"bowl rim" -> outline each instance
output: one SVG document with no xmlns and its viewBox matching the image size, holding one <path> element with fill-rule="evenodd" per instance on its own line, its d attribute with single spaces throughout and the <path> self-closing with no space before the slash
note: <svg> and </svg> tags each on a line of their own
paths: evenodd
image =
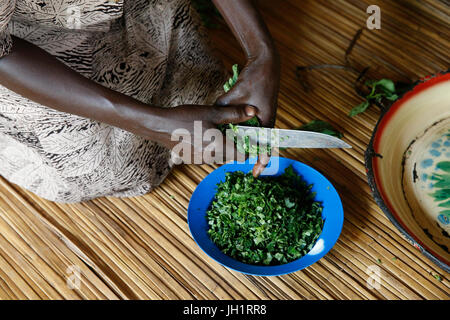
<svg viewBox="0 0 450 320">
<path fill-rule="evenodd" d="M 334 186 L 322 173 L 308 165 L 296 160 L 282 157 L 271 157 L 271 162 L 275 159 L 281 159 L 288 162 L 295 163 L 309 170 L 329 184 L 329 190 L 335 197 L 338 207 L 332 210 L 336 214 L 335 218 L 337 219 L 333 225 L 334 232 L 330 232 L 333 236 L 328 237 L 326 243 L 326 248 L 321 251 L 318 254 L 310 255 L 314 248 L 306 255 L 298 259 L 286 264 L 274 266 L 265 266 L 246 264 L 230 257 L 222 253 L 223 256 L 228 258 L 224 260 L 233 261 L 234 266 L 235 265 L 258 270 L 258 272 L 250 271 L 244 271 L 237 268 L 217 259 L 210 254 L 198 240 L 193 231 L 193 215 L 195 214 L 192 202 L 195 194 L 207 177 L 219 170 L 225 170 L 227 166 L 242 165 L 248 165 L 252 159 L 248 159 L 244 162 L 235 161 L 224 165 L 216 169 L 201 181 L 193 193 L 188 208 L 188 214 L 187 218 L 190 233 L 195 242 L 207 256 L 221 265 L 231 270 L 241 273 L 254 276 L 280 276 L 296 272 L 306 268 L 317 262 L 327 254 L 334 246 L 338 240 L 342 231 L 344 220 L 344 212 L 341 198 Z M 297 268 L 293 266 L 298 263 L 307 256 L 310 262 Z M 323 229 L 322 233 L 315 245 L 317 245 L 318 241 L 324 236 Z M 210 243 L 220 251 L 211 240 Z M 326 218 L 325 221 L 330 220 Z M 331 223 L 329 221 L 328 227 Z"/>
<path fill-rule="evenodd" d="M 450 69 L 422 79 L 413 84 L 411 89 L 405 93 L 388 108 L 383 111 L 372 134 L 371 140 L 365 153 L 365 161 L 368 183 L 376 202 L 390 221 L 413 246 L 424 254 L 429 259 L 445 271 L 450 272 L 450 262 L 436 253 L 426 245 L 412 232 L 409 229 L 394 209 L 380 182 L 381 181 L 378 173 L 379 163 L 382 158 L 377 152 L 382 134 L 395 114 L 405 103 L 418 94 L 433 86 L 446 81 L 450 81 Z"/>
</svg>

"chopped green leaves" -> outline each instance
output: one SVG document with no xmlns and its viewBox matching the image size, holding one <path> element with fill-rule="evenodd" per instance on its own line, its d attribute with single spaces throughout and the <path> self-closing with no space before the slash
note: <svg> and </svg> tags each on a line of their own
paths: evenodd
<svg viewBox="0 0 450 320">
<path fill-rule="evenodd" d="M 371 90 L 370 94 L 366 96 L 366 101 L 365 101 L 351 110 L 349 116 L 353 117 L 366 111 L 373 101 L 374 102 L 381 103 L 383 98 L 384 98 L 390 101 L 396 101 L 399 97 L 396 92 L 395 84 L 392 80 L 388 79 L 382 79 L 377 81 L 366 81 L 366 86 Z"/>
<path fill-rule="evenodd" d="M 311 190 L 312 186 L 308 184 L 289 167 L 280 177 L 254 178 L 251 173 L 247 174 L 240 172 L 228 173 L 224 182 L 218 184 L 216 197 L 207 213 L 207 217 L 210 228 L 208 233 L 212 241 L 226 254 L 242 262 L 257 265 L 280 265 L 296 260 L 310 251 L 321 233 L 323 228 L 322 205 L 314 199 L 315 195 Z"/>
</svg>

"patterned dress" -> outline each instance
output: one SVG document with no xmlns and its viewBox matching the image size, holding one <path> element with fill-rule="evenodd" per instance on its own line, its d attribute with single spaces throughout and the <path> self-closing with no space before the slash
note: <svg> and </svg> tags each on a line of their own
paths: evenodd
<svg viewBox="0 0 450 320">
<path fill-rule="evenodd" d="M 0 0 L 0 59 L 9 53 L 13 45 L 11 35 L 24 39 L 40 47 L 82 75 L 102 85 L 130 96 L 146 103 L 166 107 L 172 107 L 183 104 L 212 104 L 219 93 L 225 77 L 222 65 L 213 57 L 189 0 Z M 169 150 L 155 142 L 149 141 L 121 129 L 88 119 L 54 110 L 29 100 L 0 85 L 0 175 L 46 199 L 61 202 L 78 202 L 102 196 L 127 197 L 145 194 L 162 182 L 171 169 Z"/>
</svg>

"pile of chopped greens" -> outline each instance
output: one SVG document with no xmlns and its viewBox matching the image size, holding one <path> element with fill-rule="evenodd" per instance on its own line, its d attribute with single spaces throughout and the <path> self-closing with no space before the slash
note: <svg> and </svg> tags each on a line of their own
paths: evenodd
<svg viewBox="0 0 450 320">
<path fill-rule="evenodd" d="M 210 228 L 208 233 L 212 241 L 227 255 L 244 263 L 255 265 L 277 265 L 289 263 L 307 254 L 313 247 L 321 233 L 323 228 L 322 207 L 320 202 L 315 201 L 315 193 L 311 192 L 312 185 L 308 185 L 290 166 L 285 171 L 283 175 L 277 177 L 259 178 L 254 178 L 251 173 L 247 174 L 240 172 L 227 173 L 225 182 L 218 184 L 216 197 L 207 213 L 207 218 Z"/>
</svg>

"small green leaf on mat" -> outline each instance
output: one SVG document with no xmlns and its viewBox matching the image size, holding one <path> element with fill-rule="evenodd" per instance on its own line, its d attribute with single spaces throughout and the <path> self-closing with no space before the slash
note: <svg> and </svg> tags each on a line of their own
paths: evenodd
<svg viewBox="0 0 450 320">
<path fill-rule="evenodd" d="M 320 120 L 314 120 L 302 126 L 296 129 L 296 130 L 307 131 L 311 131 L 326 134 L 337 137 L 337 138 L 341 138 L 343 137 L 342 133 L 341 133 L 335 129 L 332 125 L 324 121 Z"/>
<path fill-rule="evenodd" d="M 377 263 L 380 264 L 382 264 L 382 260 L 381 259 L 377 259 Z"/>
<path fill-rule="evenodd" d="M 442 282 L 442 277 L 438 274 L 433 274 L 433 277 L 440 282 Z"/>
<path fill-rule="evenodd" d="M 364 101 L 364 102 L 352 109 L 349 115 L 351 117 L 353 117 L 366 111 L 370 105 L 370 102 L 368 101 Z"/>
</svg>

